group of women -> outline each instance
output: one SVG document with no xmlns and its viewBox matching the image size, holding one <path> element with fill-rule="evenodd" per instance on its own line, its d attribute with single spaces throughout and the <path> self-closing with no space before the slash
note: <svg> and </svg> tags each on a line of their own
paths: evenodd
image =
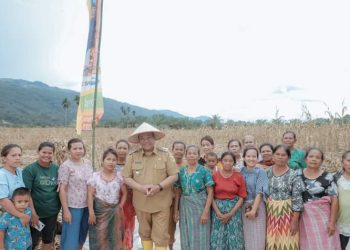
<svg viewBox="0 0 350 250">
<path fill-rule="evenodd" d="M 211 249 L 215 250 L 236 249 L 256 250 L 271 249 L 345 249 L 350 236 L 350 151 L 343 152 L 342 161 L 342 170 L 336 173 L 329 173 L 323 170 L 324 153 L 319 148 L 310 148 L 305 152 L 294 147 L 296 136 L 294 132 L 288 131 L 283 134 L 281 145 L 274 146 L 268 143 L 261 144 L 257 150 L 253 136 L 246 136 L 242 141 L 235 139 L 228 141 L 227 150 L 218 158 L 214 151 L 214 140 L 208 135 L 201 139 L 200 146 L 192 145 L 187 146 L 183 141 L 175 141 L 172 146 L 173 156 L 179 168 L 178 180 L 174 186 L 174 199 L 169 220 L 169 249 L 173 248 L 176 224 L 179 220 L 180 228 L 181 250 L 197 250 Z M 132 190 L 125 186 L 121 172 L 125 164 L 129 149 L 127 140 L 121 140 L 116 143 L 115 149 L 107 149 L 103 154 L 100 170 L 94 173 L 91 162 L 84 157 L 86 151 L 83 141 L 74 137 L 68 143 L 69 158 L 59 166 L 53 162 L 55 147 L 51 142 L 42 142 L 38 148 L 38 160 L 22 169 L 20 167 L 21 147 L 14 144 L 6 145 L 1 152 L 4 171 L 0 171 L 1 205 L 3 210 L 19 218 L 24 224 L 29 222 L 28 216 L 17 212 L 10 201 L 14 189 L 24 186 L 30 189 L 32 198 L 31 208 L 32 214 L 31 224 L 35 225 L 40 220 L 46 226 L 40 231 L 31 227 L 32 249 L 36 248 L 41 237 L 43 249 L 51 249 L 54 241 L 57 217 L 62 207 L 63 214 L 62 232 L 60 245 L 62 249 L 82 249 L 88 233 L 90 249 L 132 249 L 135 223 L 135 212 L 132 205 Z M 4 173 L 11 175 L 12 181 L 4 183 Z M 16 160 L 10 160 L 15 151 L 17 155 Z"/>
<path fill-rule="evenodd" d="M 62 229 L 60 243 L 60 250 L 82 249 L 88 234 L 90 249 L 132 249 L 135 220 L 135 216 L 132 204 L 132 192 L 125 187 L 121 173 L 130 147 L 126 140 L 121 140 L 116 143 L 115 149 L 108 149 L 103 153 L 101 166 L 98 172 L 93 173 L 93 168 L 91 162 L 85 158 L 85 145 L 81 139 L 74 138 L 69 141 L 67 146 L 69 153 L 69 158 L 59 166 L 53 162 L 55 147 L 52 142 L 42 142 L 38 148 L 38 160 L 23 168 L 19 167 L 21 163 L 22 148 L 15 144 L 9 144 L 2 148 L 1 155 L 3 166 L 0 170 L 0 204 L 1 210 L 19 218 L 24 225 L 28 225 L 29 221 L 32 226 L 30 230 L 31 236 L 31 249 L 37 249 L 41 237 L 41 249 L 52 249 L 56 233 L 58 215 L 62 207 Z M 20 187 L 27 187 L 31 193 L 31 202 L 32 217 L 17 211 L 11 201 L 13 191 Z M 40 222 L 44 224 L 43 229 L 34 227 Z"/>
<path fill-rule="evenodd" d="M 294 147 L 296 136 L 294 132 L 288 131 L 283 134 L 282 144 L 275 146 L 265 142 L 257 150 L 253 136 L 246 136 L 243 140 L 243 145 L 239 140 L 233 139 L 228 142 L 228 149 L 215 164 L 214 141 L 210 136 L 203 137 L 201 141 L 201 148 L 204 154 L 200 156 L 200 148 L 194 145 L 188 146 L 185 152 L 186 166 L 181 167 L 179 174 L 179 179 L 176 185 L 178 189 L 176 197 L 174 219 L 180 218 L 181 249 L 246 249 L 250 250 L 277 249 L 343 249 L 347 246 L 350 234 L 350 197 L 350 151 L 343 152 L 342 161 L 343 169 L 336 173 L 329 173 L 322 168 L 324 153 L 318 148 L 312 147 L 305 152 Z"/>
</svg>

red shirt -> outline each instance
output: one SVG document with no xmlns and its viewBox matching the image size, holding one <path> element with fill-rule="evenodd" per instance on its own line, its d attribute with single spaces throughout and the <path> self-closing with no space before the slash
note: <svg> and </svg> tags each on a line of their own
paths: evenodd
<svg viewBox="0 0 350 250">
<path fill-rule="evenodd" d="M 217 199 L 233 199 L 237 196 L 244 198 L 247 196 L 245 182 L 244 178 L 241 174 L 237 172 L 233 172 L 231 176 L 226 178 L 222 176 L 220 169 L 213 174 L 213 179 L 215 183 L 214 190 L 214 198 Z"/>
</svg>

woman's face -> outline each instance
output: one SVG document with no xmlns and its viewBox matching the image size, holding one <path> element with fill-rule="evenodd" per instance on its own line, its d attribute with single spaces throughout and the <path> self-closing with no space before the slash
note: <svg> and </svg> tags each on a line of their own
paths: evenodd
<svg viewBox="0 0 350 250">
<path fill-rule="evenodd" d="M 282 148 L 278 148 L 274 154 L 273 157 L 274 161 L 276 166 L 283 167 L 287 165 L 288 165 L 288 160 L 289 160 L 287 152 Z"/>
<path fill-rule="evenodd" d="M 241 152 L 241 148 L 239 144 L 240 143 L 236 141 L 232 141 L 229 145 L 228 150 L 234 154 L 235 155 L 239 155 Z"/>
<path fill-rule="evenodd" d="M 231 171 L 233 169 L 234 161 L 234 160 L 231 155 L 226 155 L 222 158 L 222 162 L 223 168 L 225 171 Z"/>
<path fill-rule="evenodd" d="M 107 170 L 112 171 L 114 170 L 117 163 L 117 158 L 114 154 L 110 153 L 108 153 L 103 161 L 103 168 L 105 168 Z"/>
<path fill-rule="evenodd" d="M 321 165 L 323 160 L 322 159 L 322 153 L 318 150 L 314 149 L 310 151 L 309 152 L 305 160 L 306 164 L 307 164 L 307 168 L 316 169 L 320 168 Z"/>
<path fill-rule="evenodd" d="M 70 154 L 73 159 L 79 160 L 84 156 L 85 152 L 84 146 L 83 143 L 79 142 L 74 142 L 76 143 L 72 143 L 71 146 L 70 151 L 69 149 Z"/>
<path fill-rule="evenodd" d="M 41 165 L 48 165 L 52 162 L 54 154 L 54 149 L 51 147 L 47 147 L 49 146 L 45 147 L 41 148 L 42 149 L 38 151 L 38 160 Z"/>
<path fill-rule="evenodd" d="M 269 161 L 271 160 L 273 156 L 272 149 L 268 146 L 263 146 L 261 149 L 261 155 L 264 161 Z"/>
<path fill-rule="evenodd" d="M 185 148 L 183 144 L 179 143 L 175 144 L 173 149 L 172 152 L 173 150 L 173 155 L 175 159 L 183 159 L 185 152 Z"/>
<path fill-rule="evenodd" d="M 258 158 L 257 151 L 253 149 L 251 149 L 247 151 L 246 152 L 244 159 L 245 162 L 247 167 L 255 167 L 258 161 Z"/>
<path fill-rule="evenodd" d="M 125 159 L 127 156 L 129 149 L 128 144 L 122 141 L 123 142 L 119 142 L 116 147 L 116 150 L 118 157 Z"/>
<path fill-rule="evenodd" d="M 345 172 L 349 174 L 350 174 L 350 153 L 348 153 L 342 161 L 342 165 Z"/>
<path fill-rule="evenodd" d="M 283 134 L 282 143 L 286 145 L 290 148 L 293 148 L 296 141 L 296 139 L 295 139 L 293 134 L 291 133 L 286 133 L 284 136 Z"/>
<path fill-rule="evenodd" d="M 204 154 L 208 154 L 208 153 L 213 151 L 214 149 L 214 145 L 212 145 L 209 141 L 205 140 L 204 139 L 201 143 L 201 146 Z"/>
<path fill-rule="evenodd" d="M 20 166 L 22 162 L 21 160 L 22 152 L 20 148 L 16 147 L 14 147 L 9 151 L 7 155 L 2 157 L 3 162 L 5 167 L 15 168 Z"/>
<path fill-rule="evenodd" d="M 187 162 L 191 165 L 196 165 L 198 163 L 199 157 L 198 149 L 194 147 L 192 147 L 188 149 L 186 154 L 186 158 Z"/>
</svg>

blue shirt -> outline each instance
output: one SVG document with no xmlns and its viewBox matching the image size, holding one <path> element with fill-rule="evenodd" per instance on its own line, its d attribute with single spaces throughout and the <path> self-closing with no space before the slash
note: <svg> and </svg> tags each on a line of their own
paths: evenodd
<svg viewBox="0 0 350 250">
<path fill-rule="evenodd" d="M 14 190 L 20 187 L 25 187 L 22 176 L 22 169 L 18 167 L 16 169 L 16 175 L 15 175 L 4 168 L 0 168 L 0 199 L 6 198 L 11 199 Z"/>
<path fill-rule="evenodd" d="M 30 248 L 32 244 L 30 230 L 29 226 L 25 227 L 21 223 L 20 219 L 6 212 L 0 217 L 0 230 L 6 231 L 5 232 L 5 249 L 8 250 L 25 250 L 30 249 Z M 26 214 L 30 216 L 30 218 L 32 214 L 30 208 L 26 208 L 24 212 Z"/>
<path fill-rule="evenodd" d="M 244 166 L 241 171 L 246 183 L 247 196 L 245 200 L 247 202 L 254 202 L 256 195 L 261 194 L 263 195 L 263 199 L 265 200 L 269 193 L 268 178 L 266 173 L 263 169 L 256 167 L 254 169 L 248 170 L 248 168 Z"/>
<path fill-rule="evenodd" d="M 189 195 L 193 193 L 198 193 L 206 189 L 206 187 L 213 186 L 214 184 L 210 170 L 205 167 L 201 165 L 198 165 L 195 170 L 192 174 L 189 174 L 188 169 L 187 167 L 181 167 L 178 174 L 179 178 L 177 182 L 175 183 L 175 187 L 180 188 L 181 188 L 182 194 L 185 195 Z"/>
</svg>

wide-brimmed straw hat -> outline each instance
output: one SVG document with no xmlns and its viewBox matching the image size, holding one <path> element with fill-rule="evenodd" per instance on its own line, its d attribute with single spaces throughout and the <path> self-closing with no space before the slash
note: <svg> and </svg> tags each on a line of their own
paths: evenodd
<svg viewBox="0 0 350 250">
<path fill-rule="evenodd" d="M 155 140 L 158 140 L 164 137 L 165 135 L 166 134 L 162 132 L 156 128 L 149 124 L 145 122 L 144 122 L 128 137 L 128 141 L 132 143 L 139 143 L 139 135 L 145 133 L 153 133 L 154 135 Z"/>
</svg>

